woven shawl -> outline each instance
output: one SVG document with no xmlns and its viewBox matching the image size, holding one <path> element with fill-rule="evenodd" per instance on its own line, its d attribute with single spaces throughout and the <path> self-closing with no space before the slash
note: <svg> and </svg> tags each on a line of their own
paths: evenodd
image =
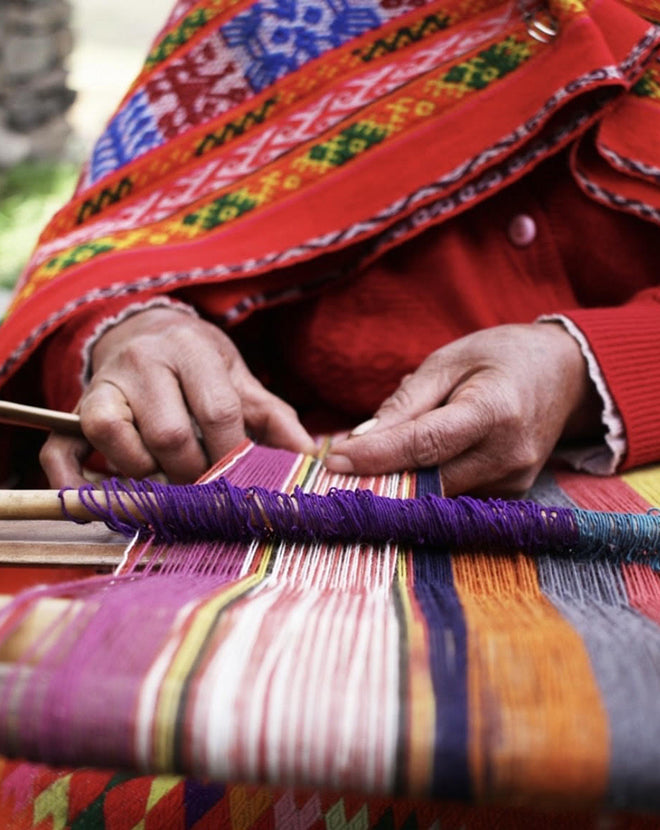
<svg viewBox="0 0 660 830">
<path fill-rule="evenodd" d="M 292 284 L 283 267 L 357 245 L 363 261 L 462 211 L 528 171 L 548 155 L 571 143 L 573 172 L 581 187 L 597 200 L 657 222 L 660 217 L 660 85 L 658 1 L 553 0 L 546 6 L 521 0 L 277 0 L 180 0 L 154 44 L 141 71 L 96 144 L 71 201 L 50 221 L 20 282 L 0 335 L 0 381 L 7 381 L 52 331 L 88 304 L 205 283 L 217 283 L 225 323 L 238 320 L 250 310 L 306 287 Z M 315 278 L 332 278 L 310 269 Z"/>
</svg>

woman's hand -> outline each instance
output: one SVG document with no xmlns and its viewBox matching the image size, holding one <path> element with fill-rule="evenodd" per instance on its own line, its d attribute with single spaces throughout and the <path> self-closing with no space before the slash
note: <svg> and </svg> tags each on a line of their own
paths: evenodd
<svg viewBox="0 0 660 830">
<path fill-rule="evenodd" d="M 446 494 L 465 493 L 511 496 L 522 495 L 531 485 L 560 439 L 597 438 L 600 430 L 600 399 L 588 376 L 586 364 L 576 340 L 558 323 L 538 323 L 529 325 L 504 325 L 468 335 L 432 353 L 413 374 L 406 377 L 394 394 L 383 403 L 374 418 L 348 438 L 334 445 L 325 462 L 330 471 L 373 474 L 440 465 Z"/>
<path fill-rule="evenodd" d="M 297 451 L 314 452 L 314 443 L 300 423 L 294 409 L 265 389 L 252 375 L 231 340 L 215 326 L 175 308 L 153 308 L 135 314 L 106 332 L 96 343 L 92 356 L 93 377 L 78 405 L 85 439 L 53 435 L 43 445 L 40 460 L 52 486 L 78 485 L 83 482 L 82 465 L 92 446 L 100 451 L 121 475 L 142 478 L 162 470 L 173 483 L 193 481 L 244 438 L 247 430 L 257 441 Z"/>
</svg>

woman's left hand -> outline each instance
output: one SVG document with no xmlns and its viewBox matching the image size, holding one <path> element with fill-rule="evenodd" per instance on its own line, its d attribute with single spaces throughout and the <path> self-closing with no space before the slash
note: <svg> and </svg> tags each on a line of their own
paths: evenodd
<svg viewBox="0 0 660 830">
<path fill-rule="evenodd" d="M 359 428 L 352 436 L 334 445 L 325 462 L 331 471 L 369 475 L 440 465 L 446 495 L 469 492 L 480 495 L 520 496 L 528 490 L 560 439 L 588 438 L 597 440 L 600 430 L 600 399 L 588 375 L 586 362 L 575 339 L 558 323 L 537 323 L 525 325 L 504 325 L 473 333 L 433 352 L 414 373 L 404 378 L 396 392 L 385 400 L 364 432 Z"/>
</svg>

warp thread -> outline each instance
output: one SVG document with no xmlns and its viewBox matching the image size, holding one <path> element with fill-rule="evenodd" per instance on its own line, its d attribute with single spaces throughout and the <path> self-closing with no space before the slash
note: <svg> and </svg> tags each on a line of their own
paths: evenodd
<svg viewBox="0 0 660 830">
<path fill-rule="evenodd" d="M 479 550 L 567 555 L 584 561 L 602 557 L 623 561 L 642 561 L 660 571 L 660 518 L 651 514 L 608 513 L 565 507 L 552 507 L 525 500 L 476 499 L 466 496 L 448 498 L 429 493 L 419 498 L 397 499 L 375 495 L 371 490 L 330 490 L 327 495 L 305 492 L 296 487 L 292 495 L 259 487 L 240 488 L 222 478 L 202 484 L 176 485 L 150 481 L 120 480 L 113 478 L 96 485 L 83 485 L 77 495 L 88 511 L 112 530 L 127 536 L 151 536 L 160 543 L 221 540 L 228 542 L 277 539 L 293 542 L 397 543 L 403 545 L 427 545 L 459 551 Z M 59 492 L 63 513 L 75 522 L 65 505 L 66 489 Z"/>
</svg>

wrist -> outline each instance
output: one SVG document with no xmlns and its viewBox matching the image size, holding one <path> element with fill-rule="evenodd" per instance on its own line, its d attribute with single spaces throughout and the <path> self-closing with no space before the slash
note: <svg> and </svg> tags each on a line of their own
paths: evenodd
<svg viewBox="0 0 660 830">
<path fill-rule="evenodd" d="M 112 349 L 117 341 L 124 342 L 137 334 L 148 333 L 152 330 L 158 331 L 163 327 L 181 320 L 184 316 L 198 318 L 197 312 L 191 306 L 163 295 L 153 299 L 146 303 L 136 303 L 122 309 L 121 313 L 104 319 L 97 327 L 86 344 L 88 376 L 102 363 L 107 350 Z"/>
<path fill-rule="evenodd" d="M 560 438 L 560 442 L 587 441 L 597 441 L 603 438 L 602 409 L 602 400 L 590 376 L 588 366 L 580 345 L 559 320 L 543 320 L 533 324 L 545 327 L 547 334 L 551 334 L 555 344 L 555 354 L 559 355 L 560 375 L 560 386 L 567 411 L 565 422 Z"/>
</svg>

